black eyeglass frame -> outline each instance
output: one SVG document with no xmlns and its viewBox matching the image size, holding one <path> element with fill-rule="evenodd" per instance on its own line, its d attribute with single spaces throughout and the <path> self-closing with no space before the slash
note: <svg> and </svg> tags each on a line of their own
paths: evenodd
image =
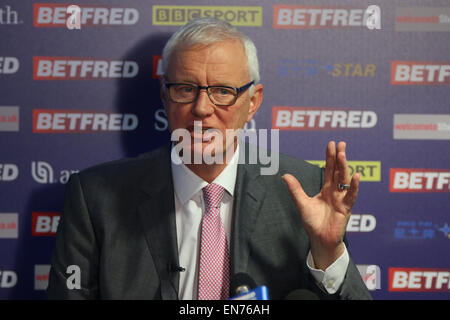
<svg viewBox="0 0 450 320">
<path fill-rule="evenodd" d="M 248 83 L 240 87 L 224 86 L 201 86 L 196 84 L 188 83 L 180 83 L 176 82 L 174 83 L 163 81 L 164 85 L 168 90 L 170 100 L 175 103 L 187 104 L 193 102 L 197 100 L 201 90 L 204 89 L 207 93 L 210 100 L 214 105 L 219 106 L 230 106 L 235 104 L 239 95 L 246 91 L 250 86 L 254 84 L 254 79 Z M 187 85 L 198 88 L 197 94 L 193 100 L 188 102 L 179 102 L 172 99 L 170 92 L 170 87 L 176 85 Z M 209 90 L 207 90 L 211 88 L 223 88 L 232 89 L 235 93 L 234 99 L 232 103 L 226 104 L 219 104 L 215 102 L 211 99 L 211 94 Z"/>
</svg>

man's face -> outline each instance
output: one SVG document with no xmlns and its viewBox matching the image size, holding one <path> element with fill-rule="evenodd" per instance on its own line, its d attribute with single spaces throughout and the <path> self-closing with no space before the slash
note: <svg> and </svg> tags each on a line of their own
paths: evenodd
<svg viewBox="0 0 450 320">
<path fill-rule="evenodd" d="M 229 40 L 206 46 L 202 45 L 196 45 L 174 51 L 169 62 L 168 72 L 165 76 L 167 82 L 188 83 L 204 86 L 221 85 L 235 87 L 241 87 L 253 80 L 249 78 L 246 55 L 242 44 L 235 40 Z M 163 89 L 161 95 L 168 119 L 169 126 L 171 133 L 176 129 L 187 129 L 191 134 L 192 140 L 194 136 L 194 121 L 200 121 L 203 130 L 210 129 L 218 130 L 225 137 L 226 129 L 242 129 L 246 122 L 250 121 L 262 102 L 263 85 L 259 84 L 254 87 L 254 94 L 251 98 L 248 90 L 240 94 L 235 104 L 228 106 L 215 106 L 208 97 L 206 90 L 201 90 L 196 101 L 186 104 L 172 102 L 168 96 L 168 92 Z M 203 151 L 208 142 L 203 141 L 201 147 Z M 231 146 L 229 140 L 227 145 L 223 144 L 224 150 Z"/>
</svg>

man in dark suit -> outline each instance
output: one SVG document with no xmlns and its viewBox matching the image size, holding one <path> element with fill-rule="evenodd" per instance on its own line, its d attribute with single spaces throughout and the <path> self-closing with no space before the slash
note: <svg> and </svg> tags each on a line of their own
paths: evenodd
<svg viewBox="0 0 450 320">
<path fill-rule="evenodd" d="M 237 132 L 253 117 L 262 103 L 263 87 L 260 83 L 256 50 L 250 39 L 228 24 L 214 19 L 199 19 L 188 24 L 175 33 L 168 42 L 163 52 L 164 75 L 161 84 L 161 94 L 171 132 L 179 130 L 187 134 L 179 141 L 136 158 L 117 161 L 90 168 L 72 176 L 67 186 L 64 210 L 58 229 L 48 288 L 48 298 L 71 299 L 226 299 L 229 295 L 230 280 L 236 273 L 245 272 L 259 285 L 266 285 L 272 299 L 282 299 L 293 290 L 303 288 L 313 291 L 322 298 L 370 299 L 370 295 L 348 253 L 344 240 L 345 231 L 358 190 L 359 174 L 350 177 L 346 162 L 345 143 L 327 145 L 325 170 L 295 159 L 279 155 L 279 172 L 271 175 L 261 174 L 262 164 L 249 164 L 246 160 L 253 149 L 235 139 L 223 139 L 230 131 Z M 207 152 L 215 158 L 213 163 L 186 161 Z M 74 265 L 79 271 L 79 285 L 71 285 L 72 275 L 67 269 Z"/>
</svg>

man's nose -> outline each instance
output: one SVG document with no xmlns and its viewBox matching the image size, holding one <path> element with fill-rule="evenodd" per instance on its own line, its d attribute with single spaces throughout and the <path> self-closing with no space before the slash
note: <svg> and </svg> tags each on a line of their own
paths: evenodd
<svg viewBox="0 0 450 320">
<path fill-rule="evenodd" d="M 194 103 L 191 111 L 193 115 L 202 118 L 206 117 L 210 115 L 214 112 L 214 108 L 213 104 L 210 99 L 206 90 L 202 89 L 199 92 L 197 99 Z"/>
</svg>

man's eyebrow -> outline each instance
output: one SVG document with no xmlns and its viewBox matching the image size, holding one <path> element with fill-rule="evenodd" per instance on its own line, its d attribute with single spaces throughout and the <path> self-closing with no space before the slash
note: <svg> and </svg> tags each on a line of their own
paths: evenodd
<svg viewBox="0 0 450 320">
<path fill-rule="evenodd" d="M 221 86 L 232 87 L 236 87 L 236 86 L 227 81 L 215 81 L 217 82 L 213 82 L 213 84 L 210 85 L 212 86 Z"/>
<path fill-rule="evenodd" d="M 208 86 L 220 86 L 235 87 L 239 87 L 239 82 L 227 80 L 228 79 L 214 79 L 210 81 L 209 82 Z"/>
<path fill-rule="evenodd" d="M 174 81 L 170 81 L 173 82 L 178 83 L 182 83 L 197 84 L 197 81 L 196 81 L 191 78 L 179 78 Z"/>
<path fill-rule="evenodd" d="M 207 84 L 209 86 L 219 86 L 234 87 L 238 87 L 238 86 L 233 84 L 228 81 L 224 80 L 218 80 L 216 81 L 212 81 Z M 177 83 L 183 83 L 200 85 L 197 81 L 192 78 L 188 77 L 184 78 L 178 78 L 178 79 L 174 81 L 170 81 L 170 82 Z"/>
</svg>

